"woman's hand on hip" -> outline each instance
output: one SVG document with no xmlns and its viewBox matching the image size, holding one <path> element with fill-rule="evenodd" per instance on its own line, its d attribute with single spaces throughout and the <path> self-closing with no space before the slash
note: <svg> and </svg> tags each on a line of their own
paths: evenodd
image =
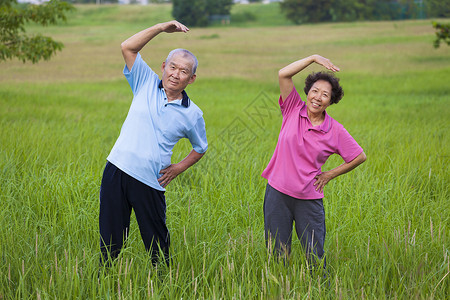
<svg viewBox="0 0 450 300">
<path fill-rule="evenodd" d="M 324 172 L 319 175 L 315 176 L 316 181 L 313 185 L 316 187 L 315 190 L 320 192 L 322 193 L 325 186 L 332 178 L 333 180 L 333 178 L 329 172 Z"/>
</svg>

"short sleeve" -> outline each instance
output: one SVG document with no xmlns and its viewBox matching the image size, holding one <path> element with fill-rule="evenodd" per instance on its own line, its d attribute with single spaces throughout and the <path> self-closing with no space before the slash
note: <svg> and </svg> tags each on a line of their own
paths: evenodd
<svg viewBox="0 0 450 300">
<path fill-rule="evenodd" d="M 362 148 L 354 139 L 348 132 L 344 127 L 342 127 L 339 133 L 338 143 L 338 147 L 337 151 L 339 155 L 343 158 L 346 163 L 350 162 L 363 152 Z"/>
<path fill-rule="evenodd" d="M 205 153 L 208 147 L 207 139 L 206 134 L 205 123 L 203 117 L 200 117 L 194 125 L 187 133 L 187 137 L 189 140 L 194 150 L 198 153 Z"/>
<path fill-rule="evenodd" d="M 123 73 L 127 80 L 132 90 L 133 94 L 137 94 L 142 86 L 147 82 L 158 82 L 159 79 L 157 74 L 149 67 L 141 57 L 140 53 L 138 53 L 134 63 L 131 70 L 129 70 L 126 64 L 124 68 Z"/>
<path fill-rule="evenodd" d="M 300 107 L 300 108 L 305 105 L 295 87 L 294 87 L 288 97 L 283 101 L 281 96 L 280 94 L 279 103 L 280 107 L 283 117 L 286 117 L 293 111 L 297 108 Z"/>
</svg>

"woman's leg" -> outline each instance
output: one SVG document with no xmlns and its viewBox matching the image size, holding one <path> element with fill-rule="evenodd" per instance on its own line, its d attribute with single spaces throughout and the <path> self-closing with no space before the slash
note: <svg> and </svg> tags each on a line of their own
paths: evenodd
<svg viewBox="0 0 450 300">
<path fill-rule="evenodd" d="M 290 208 L 291 197 L 279 192 L 268 184 L 267 184 L 264 201 L 264 214 L 265 232 L 266 244 L 270 249 L 274 248 L 274 252 L 281 256 L 290 254 L 291 241 L 292 235 L 293 215 Z"/>
<path fill-rule="evenodd" d="M 294 211 L 295 227 L 298 237 L 306 253 L 307 258 L 310 263 L 316 264 L 316 259 L 320 259 L 324 258 L 324 245 L 326 232 L 325 221 L 325 215 L 322 198 L 315 200 L 297 200 Z"/>
</svg>

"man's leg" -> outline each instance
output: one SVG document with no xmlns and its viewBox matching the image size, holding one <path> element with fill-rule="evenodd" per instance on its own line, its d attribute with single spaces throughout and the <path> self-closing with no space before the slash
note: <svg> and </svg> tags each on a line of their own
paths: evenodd
<svg viewBox="0 0 450 300">
<path fill-rule="evenodd" d="M 288 256 L 290 252 L 292 234 L 293 216 L 289 206 L 290 199 L 291 197 L 280 192 L 275 189 L 268 184 L 267 184 L 264 201 L 264 213 L 265 233 L 266 243 L 268 247 L 274 247 L 274 251 L 280 256 Z"/>
<path fill-rule="evenodd" d="M 108 253 L 113 260 L 118 256 L 128 233 L 130 222 L 131 207 L 124 194 L 122 181 L 125 174 L 115 166 L 108 162 L 106 165 L 103 175 L 100 191 L 100 211 L 99 215 L 100 239 L 100 245 L 102 257 L 102 264 L 108 260 Z"/>
<path fill-rule="evenodd" d="M 169 264 L 169 255 L 170 237 L 168 229 L 166 225 L 166 204 L 164 192 L 152 188 L 136 180 L 132 180 L 129 186 L 128 195 L 133 207 L 140 230 L 141 236 L 143 240 L 146 250 L 150 252 L 152 259 L 152 263 L 156 266 L 161 249 L 164 255 L 165 263 Z"/>
</svg>

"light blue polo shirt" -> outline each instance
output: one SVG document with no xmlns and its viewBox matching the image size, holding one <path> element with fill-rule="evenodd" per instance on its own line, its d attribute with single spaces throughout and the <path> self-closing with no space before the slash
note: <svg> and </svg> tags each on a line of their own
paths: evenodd
<svg viewBox="0 0 450 300">
<path fill-rule="evenodd" d="M 123 72 L 128 81 L 134 96 L 126 119 L 122 126 L 120 134 L 107 159 L 111 163 L 127 174 L 155 189 L 165 191 L 157 180 L 161 176 L 160 171 L 170 165 L 173 147 L 182 138 L 188 138 L 194 150 L 199 153 L 204 153 L 208 148 L 203 114 L 199 107 L 192 102 L 183 90 L 183 99 L 168 102 L 162 83 L 157 74 L 146 64 L 139 53 L 130 71 L 126 65 Z"/>
</svg>

